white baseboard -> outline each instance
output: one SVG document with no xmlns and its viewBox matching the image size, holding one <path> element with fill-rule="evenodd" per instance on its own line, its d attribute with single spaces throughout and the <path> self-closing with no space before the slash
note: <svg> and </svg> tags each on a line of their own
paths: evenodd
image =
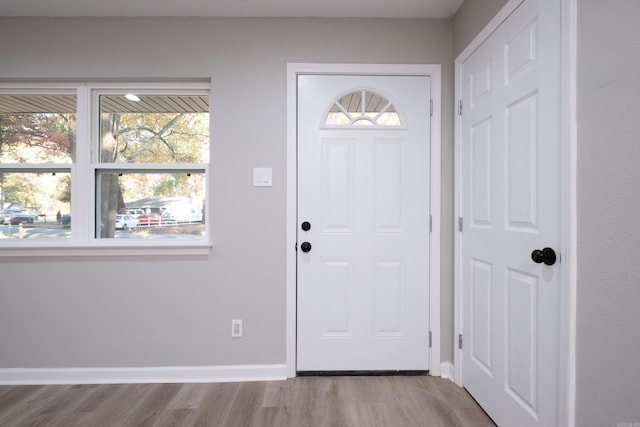
<svg viewBox="0 0 640 427">
<path fill-rule="evenodd" d="M 442 362 L 441 365 L 441 377 L 444 378 L 451 380 L 453 382 L 455 382 L 455 372 L 454 365 L 450 362 Z"/>
<path fill-rule="evenodd" d="M 275 364 L 273 365 L 241 365 L 219 366 L 196 366 L 121 368 L 73 368 L 37 369 L 22 368 L 8 369 L 0 369 L 0 385 L 86 384 L 155 383 L 185 383 L 230 382 L 259 381 L 286 380 L 287 376 L 286 364 Z"/>
</svg>

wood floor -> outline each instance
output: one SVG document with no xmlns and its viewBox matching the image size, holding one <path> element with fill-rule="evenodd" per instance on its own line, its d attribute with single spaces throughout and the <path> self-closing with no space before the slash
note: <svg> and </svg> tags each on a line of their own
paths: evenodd
<svg viewBox="0 0 640 427">
<path fill-rule="evenodd" d="M 285 381 L 195 384 L 61 385 L 37 386 L 0 386 L 0 427 L 25 426 L 67 427 L 120 426 L 230 426 L 325 427 L 360 426 L 364 427 L 437 426 L 447 427 L 458 426 L 486 427 L 495 425 L 463 388 L 458 387 L 448 380 L 426 376 L 390 376 L 386 377 L 301 377 Z"/>
</svg>

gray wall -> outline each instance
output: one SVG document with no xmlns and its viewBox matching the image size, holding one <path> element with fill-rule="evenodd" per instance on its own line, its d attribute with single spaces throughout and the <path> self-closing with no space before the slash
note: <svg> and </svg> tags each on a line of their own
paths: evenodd
<svg viewBox="0 0 640 427">
<path fill-rule="evenodd" d="M 640 227 L 638 216 L 640 209 L 640 167 L 640 122 L 638 118 L 640 90 L 640 3 L 635 0 L 576 0 L 578 17 L 577 88 L 578 168 L 578 208 L 577 335 L 577 368 L 576 425 L 582 427 L 616 426 L 620 423 L 640 423 L 640 371 L 638 363 L 640 350 Z M 491 18 L 486 11 L 497 11 L 506 0 L 466 0 L 453 21 L 454 57 L 458 55 Z"/>
<path fill-rule="evenodd" d="M 208 257 L 168 257 L 8 258 L 0 259 L 0 368 L 18 368 L 180 366 L 286 363 L 285 272 L 286 63 L 291 62 L 401 63 L 438 63 L 443 65 L 443 151 L 445 164 L 452 165 L 453 79 L 450 20 L 259 19 L 218 19 L 198 18 L 158 19 L 0 18 L 0 78 L 212 78 L 212 198 L 209 202 L 215 246 Z M 273 188 L 252 188 L 252 167 L 274 167 Z M 230 320 L 244 318 L 244 339 L 230 339 Z M 450 237 L 443 256 L 444 269 L 451 273 L 452 242 Z M 451 294 L 451 274 L 444 274 L 443 292 Z M 447 196 L 452 201 L 452 170 L 448 170 Z M 451 348 L 451 336 L 445 336 L 442 343 Z M 451 324 L 452 314 L 449 307 L 444 320 Z M 444 214 L 451 218 L 453 212 L 445 207 Z"/>
<path fill-rule="evenodd" d="M 640 423 L 640 167 L 640 126 L 638 101 L 640 96 L 640 4 L 637 0 L 578 0 L 578 57 L 577 80 L 578 112 L 578 223 L 577 360 L 577 426 L 613 426 L 625 422 Z"/>
<path fill-rule="evenodd" d="M 476 36 L 500 10 L 507 2 L 507 0 L 466 0 L 458 10 L 453 19 L 453 50 L 454 58 L 458 56 L 462 51 Z"/>
</svg>

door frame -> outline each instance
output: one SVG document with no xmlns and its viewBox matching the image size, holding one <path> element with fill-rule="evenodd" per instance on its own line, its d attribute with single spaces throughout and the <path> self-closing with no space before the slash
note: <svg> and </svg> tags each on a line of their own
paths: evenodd
<svg viewBox="0 0 640 427">
<path fill-rule="evenodd" d="M 430 314 L 431 346 L 429 366 L 431 375 L 440 376 L 440 335 L 440 286 L 441 168 L 441 64 L 348 64 L 318 63 L 287 63 L 287 120 L 286 203 L 286 322 L 287 326 L 286 341 L 286 354 L 287 376 L 291 378 L 296 376 L 297 356 L 297 257 L 295 248 L 297 236 L 297 76 L 305 74 L 328 75 L 378 75 L 423 76 L 430 77 L 432 106 L 430 161 L 430 199 L 431 223 L 429 263 L 430 267 L 429 306 Z"/>
<path fill-rule="evenodd" d="M 577 188 L 577 166 L 576 95 L 575 87 L 576 75 L 576 41 L 577 37 L 576 18 L 576 0 L 560 0 L 561 50 L 561 128 L 560 191 L 561 197 L 560 210 L 561 220 L 560 253 L 563 261 L 559 263 L 562 288 L 560 298 L 560 336 L 559 385 L 560 407 L 558 425 L 575 426 L 576 362 L 576 328 L 577 246 L 577 204 L 576 200 Z M 461 146 L 462 124 L 458 109 L 458 100 L 462 99 L 461 66 L 475 51 L 511 14 L 525 0 L 509 0 L 498 13 L 460 54 L 455 60 L 455 93 L 456 107 L 454 128 L 455 138 L 455 216 L 459 218 L 462 214 L 462 188 L 461 175 L 462 159 Z M 456 231 L 455 241 L 454 290 L 454 329 L 456 338 L 463 333 L 463 323 L 461 271 L 461 249 L 463 242 L 463 233 Z M 462 351 L 456 343 L 454 351 L 454 381 L 460 386 L 465 386 L 462 368 Z"/>
</svg>

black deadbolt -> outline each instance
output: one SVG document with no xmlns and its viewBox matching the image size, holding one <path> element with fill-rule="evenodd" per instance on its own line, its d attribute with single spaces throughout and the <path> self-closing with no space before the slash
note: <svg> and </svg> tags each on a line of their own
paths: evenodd
<svg viewBox="0 0 640 427">
<path fill-rule="evenodd" d="M 532 252 L 531 256 L 532 260 L 536 263 L 543 263 L 547 265 L 554 265 L 557 259 L 556 252 L 551 248 L 547 247 L 541 250 L 537 249 Z"/>
<path fill-rule="evenodd" d="M 300 247 L 301 247 L 301 250 L 306 253 L 310 251 L 312 247 L 310 243 L 308 242 L 303 242 Z"/>
<path fill-rule="evenodd" d="M 311 228 L 311 224 L 309 222 L 305 221 L 301 224 L 302 231 L 309 231 Z"/>
</svg>

